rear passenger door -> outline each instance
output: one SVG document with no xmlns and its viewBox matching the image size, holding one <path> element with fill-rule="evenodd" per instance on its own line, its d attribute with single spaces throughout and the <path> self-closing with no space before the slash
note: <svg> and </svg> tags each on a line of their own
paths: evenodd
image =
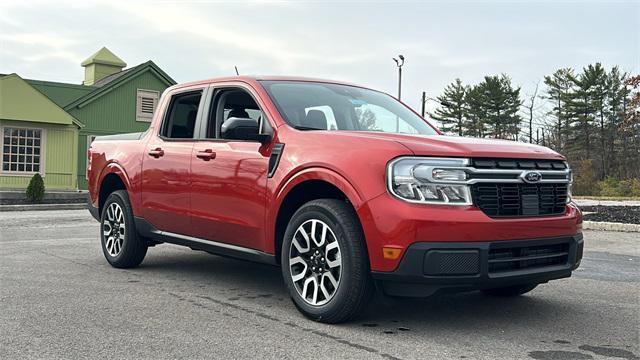
<svg viewBox="0 0 640 360">
<path fill-rule="evenodd" d="M 166 106 L 163 119 L 159 128 L 149 130 L 155 132 L 147 144 L 143 158 L 141 182 L 141 195 L 142 217 L 157 229 L 178 234 L 188 234 L 190 230 L 190 216 L 191 206 L 189 190 L 191 184 L 190 169 L 196 122 L 200 115 L 201 104 L 204 97 L 204 87 L 195 87 L 172 93 Z"/>
<path fill-rule="evenodd" d="M 256 141 L 225 139 L 220 135 L 220 128 L 223 121 L 230 117 L 249 117 L 260 120 L 270 132 L 271 127 L 265 115 L 260 109 L 255 96 L 248 87 L 238 85 L 231 87 L 212 87 L 209 91 L 208 109 L 203 117 L 202 137 L 196 141 L 191 159 L 191 178 L 192 229 L 196 237 L 260 250 L 264 243 L 266 188 L 270 146 Z"/>
</svg>

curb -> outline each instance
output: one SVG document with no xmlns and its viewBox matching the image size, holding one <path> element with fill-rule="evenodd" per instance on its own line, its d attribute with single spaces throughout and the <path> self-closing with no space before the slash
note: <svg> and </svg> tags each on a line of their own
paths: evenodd
<svg viewBox="0 0 640 360">
<path fill-rule="evenodd" d="M 38 204 L 4 205 L 0 205 L 0 212 L 17 211 L 32 211 L 55 210 L 72 210 L 87 209 L 87 203 L 66 203 L 64 204 Z"/>
<path fill-rule="evenodd" d="M 584 221 L 583 221 L 583 226 L 581 227 L 585 230 L 595 230 L 608 231 L 631 232 L 640 232 L 640 224 L 619 223 L 609 222 Z"/>
<path fill-rule="evenodd" d="M 635 207 L 640 206 L 640 201 L 634 200 L 607 200 L 585 199 L 572 199 L 574 203 L 576 203 L 579 207 L 602 206 L 626 206 Z"/>
</svg>

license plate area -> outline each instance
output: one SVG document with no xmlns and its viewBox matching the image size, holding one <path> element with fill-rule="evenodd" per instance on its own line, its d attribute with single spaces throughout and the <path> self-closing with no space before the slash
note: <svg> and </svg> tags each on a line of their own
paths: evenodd
<svg viewBox="0 0 640 360">
<path fill-rule="evenodd" d="M 528 216 L 532 216 L 539 215 L 539 198 L 537 194 L 526 194 L 528 195 L 523 194 L 521 197 L 522 211 L 522 215 Z"/>
</svg>

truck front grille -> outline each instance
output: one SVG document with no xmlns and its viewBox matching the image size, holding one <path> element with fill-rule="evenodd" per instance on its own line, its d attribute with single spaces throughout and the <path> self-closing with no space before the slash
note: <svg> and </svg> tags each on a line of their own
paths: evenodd
<svg viewBox="0 0 640 360">
<path fill-rule="evenodd" d="M 471 186 L 474 204 L 480 208 L 486 215 L 493 217 L 541 216 L 563 214 L 565 210 L 565 206 L 568 194 L 568 184 L 555 183 L 533 184 L 497 183 L 496 184 L 478 183 Z"/>
<path fill-rule="evenodd" d="M 569 194 L 571 175 L 566 163 L 559 160 L 473 158 L 470 163 L 473 169 L 470 173 L 468 182 L 471 186 L 471 192 L 474 204 L 490 217 L 522 217 L 559 215 L 564 213 L 566 204 Z M 525 175 L 532 172 L 539 176 L 536 182 L 525 181 Z"/>
<path fill-rule="evenodd" d="M 488 257 L 489 273 L 497 273 L 552 266 L 558 266 L 567 265 L 569 258 L 569 242 L 555 244 L 532 246 L 516 246 L 505 248 L 500 247 L 496 248 L 490 248 Z"/>
</svg>

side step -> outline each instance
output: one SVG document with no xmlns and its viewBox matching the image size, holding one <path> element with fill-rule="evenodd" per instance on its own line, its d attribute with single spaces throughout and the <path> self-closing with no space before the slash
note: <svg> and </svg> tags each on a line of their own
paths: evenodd
<svg viewBox="0 0 640 360">
<path fill-rule="evenodd" d="M 159 230 L 142 218 L 138 217 L 134 217 L 137 231 L 141 236 L 146 237 L 158 242 L 163 242 L 190 247 L 192 249 L 205 251 L 216 255 L 273 265 L 277 265 L 275 256 L 258 250 L 238 246 L 179 234 Z"/>
</svg>

